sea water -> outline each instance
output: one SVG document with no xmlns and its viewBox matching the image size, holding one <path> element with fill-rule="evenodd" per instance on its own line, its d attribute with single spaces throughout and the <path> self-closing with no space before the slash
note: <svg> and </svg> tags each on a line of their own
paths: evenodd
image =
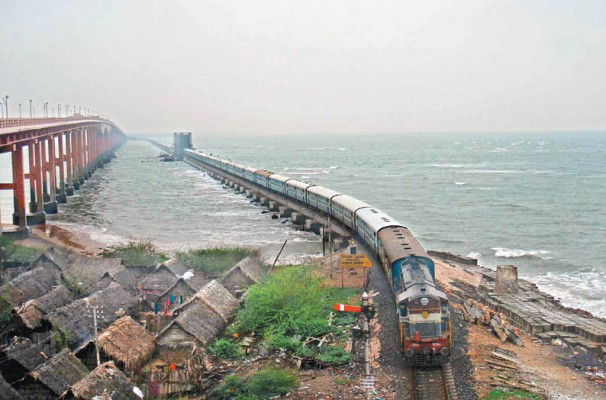
<svg viewBox="0 0 606 400">
<path fill-rule="evenodd" d="M 494 268 L 498 265 L 511 264 L 518 267 L 520 275 L 538 284 L 541 289 L 561 299 L 565 305 L 584 308 L 599 316 L 606 316 L 606 134 L 599 132 L 559 132 L 551 133 L 431 133 L 345 135 L 219 136 L 193 133 L 195 148 L 235 161 L 347 193 L 379 208 L 412 230 L 426 249 L 446 251 L 478 258 L 481 264 Z M 295 231 L 285 220 L 274 220 L 243 196 L 226 189 L 205 174 L 183 163 L 162 163 L 158 161 L 159 151 L 146 142 L 130 141 L 120 148 L 115 159 L 103 170 L 99 171 L 50 221 L 59 226 L 91 232 L 93 239 L 111 244 L 134 238 L 152 239 L 165 251 L 221 245 L 249 245 L 263 248 L 268 258 L 275 257 L 283 242 L 288 239 L 284 259 L 292 261 L 321 252 L 320 239 L 311 233 Z M 168 145 L 171 140 L 171 134 L 150 136 Z M 3 202 L 3 220 L 7 208 Z"/>
</svg>

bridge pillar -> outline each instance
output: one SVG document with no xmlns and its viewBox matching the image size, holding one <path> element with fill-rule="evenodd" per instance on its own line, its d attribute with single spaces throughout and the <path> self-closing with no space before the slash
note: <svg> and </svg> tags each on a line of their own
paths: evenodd
<svg viewBox="0 0 606 400">
<path fill-rule="evenodd" d="M 268 207 L 269 211 L 279 211 L 279 205 L 274 201 L 269 201 L 268 203 Z"/>
<path fill-rule="evenodd" d="M 305 216 L 297 212 L 292 212 L 291 217 L 292 224 L 301 225 L 305 224 L 306 218 Z"/>
<path fill-rule="evenodd" d="M 33 213 L 37 212 L 36 193 L 36 186 L 37 174 L 35 166 L 35 152 L 34 148 L 35 140 L 28 142 L 28 145 L 29 176 L 30 196 L 29 212 Z"/>
<path fill-rule="evenodd" d="M 43 171 L 42 168 L 42 141 L 37 139 L 36 138 L 31 146 L 32 152 L 29 156 L 30 158 L 30 169 L 32 166 L 34 170 L 30 170 L 30 180 L 33 174 L 35 182 L 35 208 L 30 203 L 30 211 L 32 214 L 27 216 L 27 224 L 32 225 L 45 223 L 46 219 L 46 215 L 44 211 Z"/>
<path fill-rule="evenodd" d="M 13 224 L 18 226 L 20 230 L 27 230 L 26 204 L 25 195 L 25 190 L 23 158 L 23 147 L 19 145 L 16 145 L 12 152 L 13 187 L 14 209 L 13 220 Z"/>
<path fill-rule="evenodd" d="M 284 206 L 280 206 L 279 209 L 279 216 L 283 218 L 290 218 L 292 215 L 293 211 L 289 208 Z"/>
<path fill-rule="evenodd" d="M 56 186 L 55 149 L 55 145 L 54 138 L 51 136 L 47 141 L 47 154 L 45 150 L 44 158 L 49 157 L 46 161 L 45 176 L 48 172 L 48 182 L 45 178 L 47 192 L 45 194 L 47 199 L 44 205 L 44 211 L 48 214 L 53 214 L 58 212 L 58 208 L 56 200 Z"/>
<path fill-rule="evenodd" d="M 320 234 L 322 226 L 322 224 L 318 223 L 312 219 L 306 219 L 305 222 L 305 230 L 311 231 L 317 234 Z"/>
<path fill-rule="evenodd" d="M 58 135 L 58 151 L 59 155 L 55 162 L 59 165 L 59 185 L 57 189 L 56 196 L 56 201 L 59 203 L 67 203 L 67 198 L 65 190 L 66 188 L 65 181 L 64 148 L 64 142 L 65 132 L 63 132 Z"/>
</svg>

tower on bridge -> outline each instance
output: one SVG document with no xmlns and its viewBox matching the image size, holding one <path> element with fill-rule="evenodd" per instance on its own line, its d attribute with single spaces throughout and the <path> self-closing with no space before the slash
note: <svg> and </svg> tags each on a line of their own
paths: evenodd
<svg viewBox="0 0 606 400">
<path fill-rule="evenodd" d="M 189 149 L 193 148 L 192 139 L 192 132 L 174 132 L 174 141 L 173 145 L 174 151 L 174 156 L 175 160 L 183 160 L 184 152 L 185 149 Z"/>
</svg>

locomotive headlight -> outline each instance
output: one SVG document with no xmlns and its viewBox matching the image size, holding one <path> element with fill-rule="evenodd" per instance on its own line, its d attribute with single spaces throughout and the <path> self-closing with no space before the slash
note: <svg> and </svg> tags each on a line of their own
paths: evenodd
<svg viewBox="0 0 606 400">
<path fill-rule="evenodd" d="M 450 351 L 448 347 L 443 347 L 440 351 L 440 352 L 443 356 L 447 356 L 448 355 Z"/>
<path fill-rule="evenodd" d="M 427 311 L 423 311 L 421 315 L 422 315 L 423 318 L 427 318 L 429 316 L 429 312 Z"/>
<path fill-rule="evenodd" d="M 408 349 L 405 351 L 405 355 L 408 357 L 412 357 L 414 355 L 414 351 L 412 349 Z"/>
<path fill-rule="evenodd" d="M 421 298 L 421 303 L 423 306 L 427 306 L 429 303 L 429 299 L 425 297 Z"/>
</svg>

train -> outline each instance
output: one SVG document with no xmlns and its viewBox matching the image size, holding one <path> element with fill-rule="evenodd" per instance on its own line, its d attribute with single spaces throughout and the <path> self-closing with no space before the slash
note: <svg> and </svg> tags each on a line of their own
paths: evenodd
<svg viewBox="0 0 606 400">
<path fill-rule="evenodd" d="M 436 285 L 434 263 L 410 230 L 385 213 L 370 205 L 353 197 L 321 186 L 303 182 L 268 171 L 239 164 L 193 149 L 187 149 L 185 153 L 185 160 L 204 168 L 211 167 L 249 182 L 300 203 L 305 206 L 320 212 L 345 226 L 377 256 L 388 279 L 395 297 L 400 330 L 401 349 L 405 362 L 412 366 L 427 366 L 445 364 L 449 360 L 452 344 L 452 328 L 447 296 Z"/>
</svg>

